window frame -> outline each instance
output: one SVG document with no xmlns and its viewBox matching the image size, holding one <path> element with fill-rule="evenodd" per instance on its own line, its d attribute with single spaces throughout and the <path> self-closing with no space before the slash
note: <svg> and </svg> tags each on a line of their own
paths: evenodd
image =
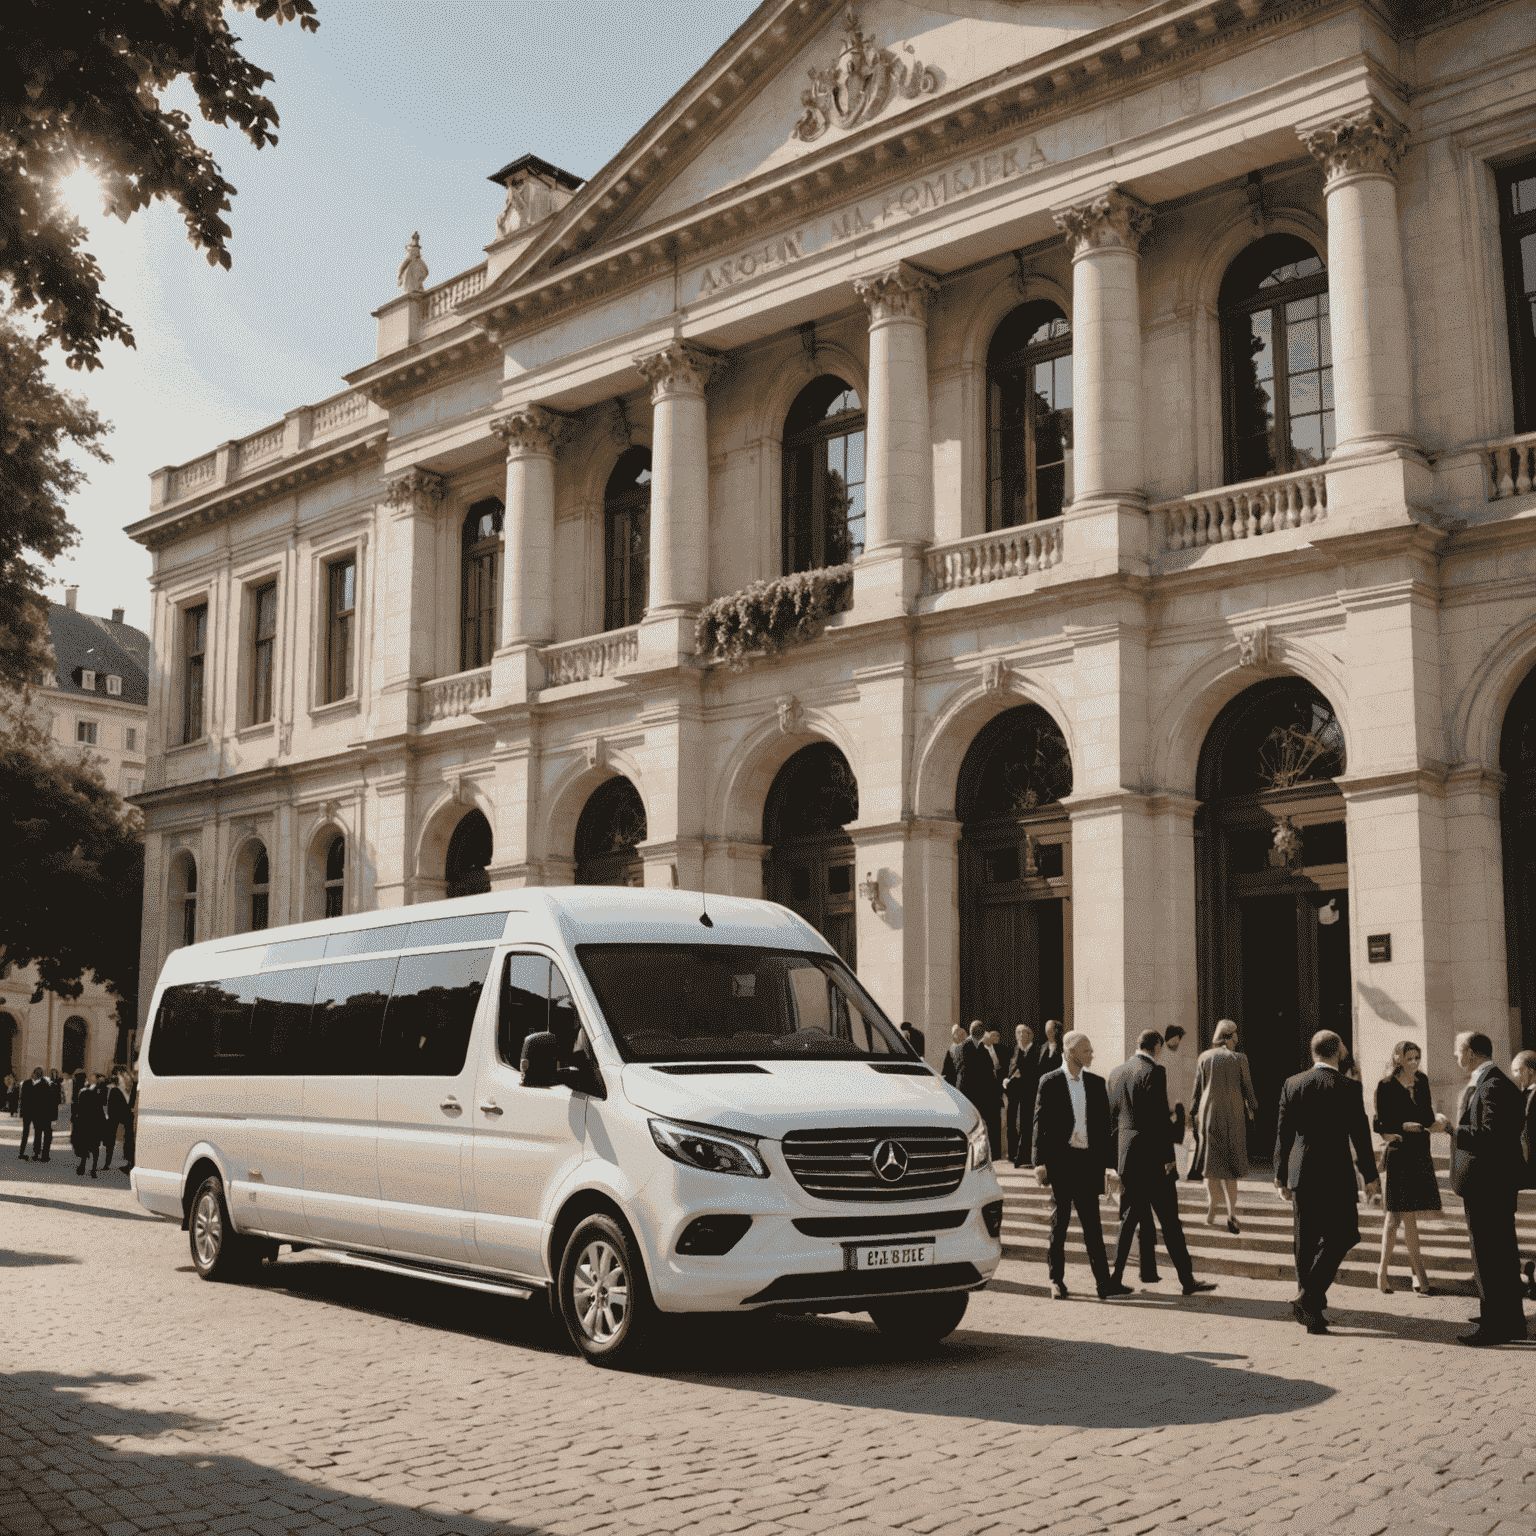
<svg viewBox="0 0 1536 1536">
<path fill-rule="evenodd" d="M 323 562 L 324 584 L 325 646 L 322 671 L 322 695 L 324 704 L 340 703 L 354 697 L 356 692 L 353 676 L 356 666 L 356 621 L 358 616 L 359 578 L 358 551 L 354 548 L 330 557 Z M 345 572 L 351 571 L 351 603 L 347 607 L 342 604 L 346 589 Z"/>
<path fill-rule="evenodd" d="M 106 691 L 109 696 L 120 697 L 122 693 L 122 677 L 115 674 L 107 674 L 106 679 Z"/>
<path fill-rule="evenodd" d="M 1010 527 L 1024 527 L 1043 521 L 1055 521 L 1071 505 L 1073 444 L 1064 444 L 1062 511 L 1041 517 L 1039 509 L 1038 478 L 1037 412 L 1034 408 L 1033 371 L 1038 365 L 1073 356 L 1073 334 L 1070 317 L 1053 300 L 1036 298 L 1016 307 L 1001 319 L 993 331 L 994 342 L 998 331 L 1021 309 L 1039 306 L 1043 321 L 1045 307 L 1057 310 L 1057 316 L 1066 326 L 1065 334 L 1029 343 L 994 360 L 989 347 L 985 371 L 986 425 L 984 514 L 985 532 L 998 532 Z M 1010 482 L 1003 470 L 1001 411 L 1001 376 L 1027 374 L 1032 407 L 1024 417 L 1025 456 L 1023 470 L 1025 515 L 1019 523 L 1004 522 L 1002 513 L 1017 500 L 1008 494 Z M 1074 370 L 1070 386 L 1074 402 L 1076 383 Z M 995 497 L 993 486 L 1002 487 Z"/>
<path fill-rule="evenodd" d="M 276 639 L 279 626 L 278 584 L 276 576 L 247 588 L 250 616 L 249 662 L 250 672 L 247 700 L 248 725 L 269 724 L 273 720 L 276 694 Z M 271 632 L 263 633 L 262 617 L 264 601 L 269 598 L 271 606 Z"/>
<path fill-rule="evenodd" d="M 98 734 L 97 722 L 76 718 L 76 727 L 75 744 L 94 747 L 98 744 Z"/>
<path fill-rule="evenodd" d="M 501 641 L 501 609 L 504 597 L 505 563 L 505 507 L 500 497 L 488 496 L 479 498 L 467 508 L 460 530 L 460 672 L 488 667 Z M 494 535 L 470 540 L 470 519 L 493 503 L 499 528 Z M 478 594 L 482 601 L 471 615 L 471 594 Z M 490 594 L 484 596 L 487 574 Z"/>
<path fill-rule="evenodd" d="M 270 853 L 263 842 L 260 855 L 254 858 L 251 863 L 250 900 L 250 920 L 247 931 L 256 932 L 265 931 L 270 925 L 271 864 Z M 267 880 L 257 879 L 262 865 L 266 866 Z"/>
<path fill-rule="evenodd" d="M 809 425 L 784 434 L 781 441 L 781 572 L 786 575 L 827 568 L 856 560 L 867 545 L 868 489 L 868 407 L 859 389 L 841 374 L 820 374 L 797 393 L 785 418 L 793 414 L 804 393 L 825 378 L 842 383 L 844 387 L 832 401 L 851 391 L 861 402 L 858 410 L 846 410 L 829 417 L 824 414 Z M 866 490 L 863 502 L 866 536 L 855 552 L 850 539 L 846 560 L 830 562 L 827 549 L 830 514 L 827 492 L 829 478 L 825 445 L 837 439 L 851 439 L 855 434 L 863 436 L 864 478 L 844 485 L 858 485 Z M 807 514 L 811 546 L 807 563 L 797 565 L 795 549 L 795 507 L 797 491 L 793 460 L 801 452 L 809 452 L 811 468 L 810 504 Z"/>
<path fill-rule="evenodd" d="M 1286 336 L 1286 306 L 1301 299 L 1329 294 L 1330 271 L 1324 258 L 1312 247 L 1314 255 L 1322 264 L 1322 271 L 1256 292 L 1219 310 L 1218 318 L 1221 358 L 1223 466 L 1224 484 L 1240 484 L 1320 468 L 1335 451 L 1325 445 L 1320 465 L 1299 467 L 1275 464 L 1261 475 L 1241 473 L 1238 428 L 1236 323 L 1264 309 L 1270 311 L 1274 416 L 1271 431 L 1274 442 L 1284 441 L 1287 454 L 1296 452 L 1291 436 L 1289 347 L 1274 338 Z M 1313 372 L 1332 374 L 1330 311 L 1321 315 L 1319 336 L 1330 341 L 1328 361 Z M 1248 253 L 1246 247 L 1228 265 L 1228 271 Z M 1331 409 L 1336 418 L 1336 402 Z"/>
<path fill-rule="evenodd" d="M 124 752 L 138 753 L 137 727 L 131 726 L 124 726 Z"/>
<path fill-rule="evenodd" d="M 1518 182 L 1536 179 L 1536 157 L 1529 157 L 1495 168 L 1502 272 L 1506 307 L 1514 429 L 1517 434 L 1536 430 L 1536 312 L 1536 291 L 1528 296 L 1520 289 L 1520 242 L 1526 237 L 1536 235 L 1536 205 L 1528 212 L 1514 213 L 1511 193 Z"/>
<path fill-rule="evenodd" d="M 182 673 L 182 720 L 181 743 L 187 744 L 203 739 L 207 732 L 207 659 L 210 604 L 204 596 L 200 601 L 185 604 L 180 609 L 181 632 L 179 649 Z"/>
<path fill-rule="evenodd" d="M 616 494 L 611 494 L 613 480 L 625 457 L 637 449 L 645 452 L 647 463 L 643 473 L 650 475 L 654 469 L 651 450 L 642 443 L 624 451 L 616 461 L 605 485 L 603 508 L 603 536 L 604 632 L 627 628 L 642 622 L 647 606 L 649 589 L 651 484 L 628 486 Z M 628 530 L 629 523 L 643 520 L 643 535 L 638 544 L 639 554 L 634 553 Z M 640 594 L 637 611 L 631 594 L 637 565 L 641 568 Z M 619 524 L 624 525 L 625 536 L 620 544 L 617 537 Z M 621 579 L 615 580 L 615 565 L 622 565 Z"/>
<path fill-rule="evenodd" d="M 322 865 L 322 907 L 321 920 L 345 915 L 346 864 L 346 838 L 344 833 L 338 832 L 326 842 Z M 333 877 L 330 873 L 331 856 L 339 843 L 341 847 L 341 873 Z"/>
</svg>

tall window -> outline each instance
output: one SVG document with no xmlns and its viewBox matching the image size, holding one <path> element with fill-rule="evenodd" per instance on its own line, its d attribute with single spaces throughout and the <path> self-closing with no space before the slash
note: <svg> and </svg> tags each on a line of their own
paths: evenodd
<svg viewBox="0 0 1536 1536">
<path fill-rule="evenodd" d="M 183 742 L 192 742 L 204 734 L 205 661 L 207 638 L 208 606 L 203 604 L 186 610 L 183 616 Z"/>
<path fill-rule="evenodd" d="M 250 910 L 250 930 L 255 931 L 265 930 L 269 924 L 270 871 L 268 856 L 264 846 L 257 852 L 252 864 Z"/>
<path fill-rule="evenodd" d="M 606 568 L 605 629 L 611 630 L 637 624 L 643 616 L 647 602 L 651 475 L 651 454 L 645 447 L 631 447 L 620 458 L 607 482 L 604 500 Z"/>
<path fill-rule="evenodd" d="M 1516 431 L 1524 432 L 1536 429 L 1536 160 L 1528 160 L 1498 172 L 1503 259 L 1508 313 Z"/>
<path fill-rule="evenodd" d="M 1269 235 L 1243 251 L 1227 271 L 1219 295 L 1223 347 L 1227 482 L 1235 483 L 1321 465 L 1334 448 L 1335 433 L 1326 269 L 1312 247 L 1295 236 Z"/>
<path fill-rule="evenodd" d="M 332 702 L 348 697 L 352 690 L 351 675 L 356 593 L 356 557 L 350 555 L 327 566 L 328 606 L 325 701 Z"/>
<path fill-rule="evenodd" d="M 988 482 L 987 527 L 990 531 L 1059 516 L 1072 497 L 1072 346 L 1069 322 L 1057 306 L 1041 299 L 1019 307 L 1006 316 L 994 334 L 988 352 Z"/>
<path fill-rule="evenodd" d="M 840 378 L 826 374 L 812 381 L 796 398 L 785 420 L 783 475 L 783 562 L 785 573 L 845 564 L 863 552 L 865 533 L 865 413 L 856 391 Z"/>
<path fill-rule="evenodd" d="M 487 667 L 499 642 L 499 630 L 503 549 L 503 504 L 493 497 L 472 505 L 462 527 L 461 671 Z"/>
<path fill-rule="evenodd" d="M 251 595 L 253 611 L 250 724 L 260 724 L 270 721 L 272 717 L 274 651 L 277 616 L 277 590 L 275 581 L 255 589 Z"/>
<path fill-rule="evenodd" d="M 98 735 L 97 724 L 91 721 L 77 720 L 76 729 L 76 743 L 93 746 L 97 744 Z"/>
<path fill-rule="evenodd" d="M 196 942 L 197 882 L 197 872 L 195 862 L 188 858 L 184 863 L 183 878 L 184 882 L 181 906 L 181 943 L 186 946 Z"/>
<path fill-rule="evenodd" d="M 137 738 L 137 728 L 128 726 L 125 730 L 125 750 L 129 752 L 136 752 L 138 747 Z"/>
<path fill-rule="evenodd" d="M 344 910 L 345 860 L 345 837 L 338 833 L 330 843 L 326 853 L 324 888 L 324 916 L 328 918 L 342 915 Z"/>
</svg>

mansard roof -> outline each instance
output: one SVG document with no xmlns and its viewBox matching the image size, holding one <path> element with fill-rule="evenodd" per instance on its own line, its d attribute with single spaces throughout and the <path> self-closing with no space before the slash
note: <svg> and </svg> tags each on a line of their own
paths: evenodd
<svg viewBox="0 0 1536 1536">
<path fill-rule="evenodd" d="M 106 678 L 111 674 L 122 678 L 122 696 L 111 696 L 115 702 L 148 706 L 149 635 L 128 624 L 77 611 L 60 604 L 49 604 L 49 633 L 54 655 L 54 675 L 48 685 L 66 694 L 107 697 Z M 95 690 L 84 689 L 79 674 L 86 670 L 96 673 Z"/>
</svg>

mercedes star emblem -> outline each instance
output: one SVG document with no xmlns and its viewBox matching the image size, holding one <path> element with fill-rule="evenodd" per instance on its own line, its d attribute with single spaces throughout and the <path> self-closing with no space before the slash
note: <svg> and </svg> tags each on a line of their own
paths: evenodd
<svg viewBox="0 0 1536 1536">
<path fill-rule="evenodd" d="M 893 1140 L 884 1140 L 877 1144 L 871 1156 L 871 1163 L 876 1174 L 884 1182 L 892 1184 L 902 1181 L 908 1167 L 908 1153 L 900 1143 Z"/>
</svg>

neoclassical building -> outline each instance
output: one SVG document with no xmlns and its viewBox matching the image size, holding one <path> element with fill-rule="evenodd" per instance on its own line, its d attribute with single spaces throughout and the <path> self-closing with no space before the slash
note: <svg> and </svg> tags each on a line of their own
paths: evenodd
<svg viewBox="0 0 1536 1536">
<path fill-rule="evenodd" d="M 697 75 L 588 182 L 528 155 L 493 175 L 484 260 L 433 286 L 415 239 L 378 319 L 378 350 L 335 397 L 152 478 L 150 512 L 130 532 L 155 553 L 144 987 L 170 947 L 197 937 L 475 889 L 585 880 L 772 896 L 804 912 L 848 956 L 891 1014 L 922 1024 L 936 1059 L 951 1021 L 1068 1019 L 1114 1064 L 1141 1027 L 1238 1019 L 1265 1103 L 1320 1024 L 1342 1028 L 1372 1073 L 1398 1038 L 1422 1040 L 1443 1083 L 1456 1030 L 1487 1029 L 1501 1050 L 1535 1042 L 1536 666 L 1536 15 L 1527 4 L 1226 0 L 1155 4 L 763 0 Z"/>
</svg>

